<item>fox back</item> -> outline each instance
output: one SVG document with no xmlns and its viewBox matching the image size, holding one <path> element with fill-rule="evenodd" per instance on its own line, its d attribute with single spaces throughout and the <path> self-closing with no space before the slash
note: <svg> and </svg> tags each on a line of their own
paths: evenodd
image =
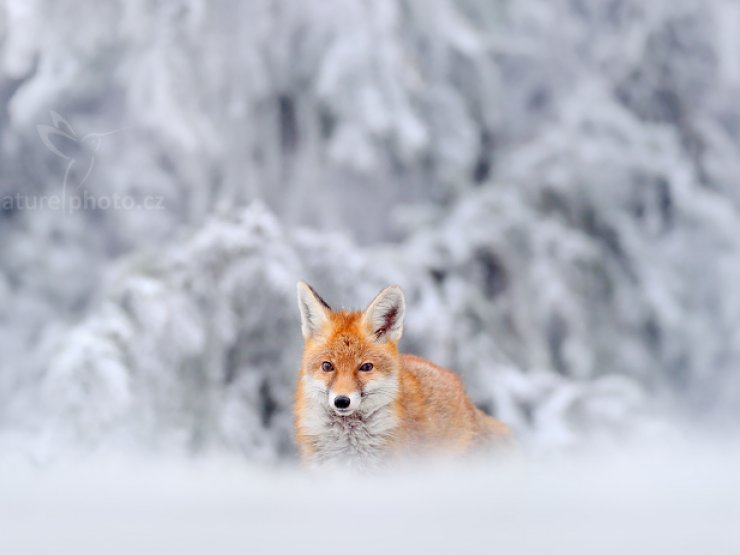
<svg viewBox="0 0 740 555">
<path fill-rule="evenodd" d="M 305 345 L 295 399 L 295 426 L 297 443 L 303 460 L 317 462 L 335 460 L 356 463 L 373 463 L 392 455 L 415 452 L 422 449 L 464 452 L 477 447 L 505 441 L 509 434 L 507 427 L 478 410 L 469 399 L 460 380 L 454 373 L 421 358 L 398 353 L 398 342 L 402 335 L 405 310 L 404 295 L 398 286 L 390 286 L 381 291 L 364 311 L 334 311 L 306 282 L 298 282 L 298 301 Z"/>
</svg>

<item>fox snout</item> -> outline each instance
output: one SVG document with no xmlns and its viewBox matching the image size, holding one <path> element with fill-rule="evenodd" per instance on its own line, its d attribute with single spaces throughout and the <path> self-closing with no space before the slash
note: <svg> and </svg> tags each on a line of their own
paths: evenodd
<svg viewBox="0 0 740 555">
<path fill-rule="evenodd" d="M 354 412 L 359 408 L 361 401 L 361 396 L 359 392 L 341 393 L 330 391 L 328 398 L 329 407 L 336 413 L 340 415 L 345 416 Z"/>
</svg>

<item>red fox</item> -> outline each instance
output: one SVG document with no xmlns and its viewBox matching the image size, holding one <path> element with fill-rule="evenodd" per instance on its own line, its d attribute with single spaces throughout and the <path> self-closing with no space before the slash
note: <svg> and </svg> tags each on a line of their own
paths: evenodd
<svg viewBox="0 0 740 555">
<path fill-rule="evenodd" d="M 295 398 L 295 431 L 301 457 L 306 462 L 336 461 L 357 462 L 378 462 L 391 456 L 431 449 L 454 453 L 464 453 L 481 446 L 507 442 L 510 435 L 508 427 L 477 409 L 468 397 L 460 380 L 453 372 L 416 356 L 399 354 L 397 344 L 402 335 L 405 310 L 404 294 L 398 286 L 390 286 L 382 290 L 364 311 L 334 311 L 306 282 L 299 282 L 297 289 L 305 347 Z"/>
</svg>

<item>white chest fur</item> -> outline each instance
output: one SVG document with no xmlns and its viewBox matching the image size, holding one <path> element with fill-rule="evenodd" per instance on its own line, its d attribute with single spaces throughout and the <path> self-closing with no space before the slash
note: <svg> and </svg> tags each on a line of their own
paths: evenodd
<svg viewBox="0 0 740 555">
<path fill-rule="evenodd" d="M 315 449 L 315 458 L 317 462 L 330 461 L 354 463 L 359 461 L 364 462 L 373 462 L 382 456 L 394 434 L 398 424 L 397 418 L 385 392 L 378 390 L 377 395 L 372 392 L 363 403 L 358 411 L 348 416 L 338 416 L 327 404 L 323 393 L 313 388 L 313 395 L 309 394 L 308 407 L 299 420 L 303 433 L 312 439 Z"/>
</svg>

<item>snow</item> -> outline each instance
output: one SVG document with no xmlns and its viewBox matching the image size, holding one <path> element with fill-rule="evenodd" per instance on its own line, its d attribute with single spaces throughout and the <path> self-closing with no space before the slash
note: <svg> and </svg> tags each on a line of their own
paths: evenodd
<svg viewBox="0 0 740 555">
<path fill-rule="evenodd" d="M 243 459 L 212 457 L 186 461 L 169 457 L 124 459 L 109 455 L 84 462 L 73 460 L 50 468 L 32 469 L 6 461 L 0 467 L 0 520 L 3 524 L 0 548 L 5 553 L 130 553 L 329 553 L 487 553 L 657 553 L 690 554 L 700 552 L 735 553 L 740 545 L 736 525 L 738 513 L 737 449 L 710 443 L 673 442 L 659 447 L 635 446 L 568 459 L 491 461 L 429 465 L 418 463 L 372 475 L 355 475 L 326 470 L 310 474 L 290 467 L 269 468 L 244 464 Z"/>
</svg>

